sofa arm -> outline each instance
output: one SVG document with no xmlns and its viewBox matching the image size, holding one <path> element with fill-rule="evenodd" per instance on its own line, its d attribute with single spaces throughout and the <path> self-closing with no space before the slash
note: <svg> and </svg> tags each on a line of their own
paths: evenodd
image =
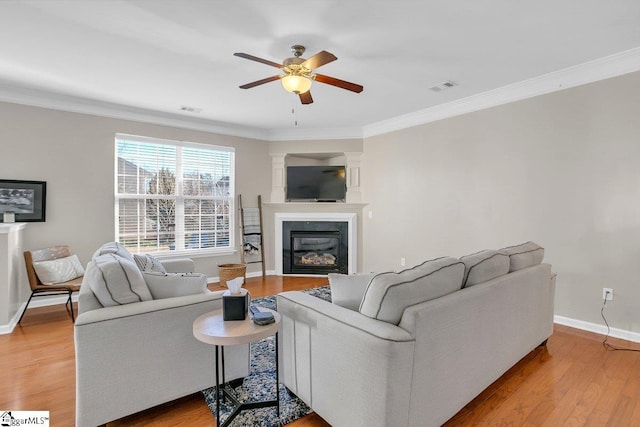
<svg viewBox="0 0 640 427">
<path fill-rule="evenodd" d="M 79 315 L 74 326 L 76 373 L 76 425 L 80 427 L 100 425 L 125 416 L 202 390 L 215 384 L 215 367 L 214 346 L 200 342 L 193 335 L 193 322 L 199 315 L 222 308 L 221 292 L 211 293 L 148 301 L 92 310 Z M 225 372 L 227 380 L 243 377 L 249 374 L 249 345 L 225 346 Z"/>
<path fill-rule="evenodd" d="M 396 325 L 370 318 L 352 310 L 333 304 L 313 296 L 297 291 L 291 291 L 278 294 L 277 299 L 278 312 L 284 315 L 288 314 L 301 319 L 309 318 L 304 314 L 313 311 L 319 315 L 350 326 L 352 328 L 380 339 L 399 342 L 408 341 L 413 341 L 411 334 Z"/>
<path fill-rule="evenodd" d="M 375 426 L 408 425 L 410 390 L 406 385 L 411 383 L 415 343 L 409 333 L 395 325 L 369 318 L 359 313 L 300 292 L 285 292 L 277 296 L 278 312 L 282 315 L 281 338 L 279 341 L 283 383 L 331 425 L 360 425 Z"/>
<path fill-rule="evenodd" d="M 96 309 L 78 315 L 75 322 L 75 326 L 79 327 L 86 324 L 103 322 L 120 318 L 129 318 L 133 316 L 138 316 L 168 309 L 178 309 L 212 301 L 221 300 L 224 291 L 211 292 L 185 296 L 145 301 L 138 303 L 127 304 Z M 221 302 L 219 307 L 215 305 L 210 308 L 210 310 L 221 308 Z"/>
<path fill-rule="evenodd" d="M 164 267 L 167 272 L 174 273 L 190 273 L 194 272 L 195 264 L 193 260 L 189 258 L 178 258 L 174 259 L 165 259 L 161 261 L 162 266 Z"/>
</svg>

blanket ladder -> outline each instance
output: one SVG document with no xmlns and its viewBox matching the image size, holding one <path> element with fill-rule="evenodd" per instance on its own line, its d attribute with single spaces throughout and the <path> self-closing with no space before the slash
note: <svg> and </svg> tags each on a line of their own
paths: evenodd
<svg viewBox="0 0 640 427">
<path fill-rule="evenodd" d="M 260 263 L 262 268 L 262 277 L 265 278 L 265 262 L 263 240 L 262 202 L 261 195 L 258 195 L 258 208 L 243 207 L 242 200 L 242 196 L 238 194 L 238 202 L 240 213 L 240 220 L 242 236 L 242 242 L 241 259 L 243 264 L 255 264 Z M 258 252 L 260 253 L 260 260 L 246 261 Z"/>
</svg>

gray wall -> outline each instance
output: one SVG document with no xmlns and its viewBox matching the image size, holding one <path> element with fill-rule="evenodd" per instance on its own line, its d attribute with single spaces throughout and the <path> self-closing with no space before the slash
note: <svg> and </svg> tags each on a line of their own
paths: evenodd
<svg viewBox="0 0 640 427">
<path fill-rule="evenodd" d="M 270 193 L 271 159 L 268 153 L 268 145 L 263 141 L 121 120 L 4 103 L 0 103 L 0 179 L 47 180 L 47 210 L 45 223 L 30 223 L 24 231 L 24 249 L 34 249 L 59 244 L 69 244 L 86 265 L 94 251 L 103 243 L 114 240 L 114 139 L 116 133 L 122 133 L 236 147 L 236 194 L 242 194 L 245 206 L 257 206 L 257 195 Z M 240 253 L 224 257 L 195 258 L 197 270 L 211 277 L 217 276 L 217 265 L 226 262 L 240 262 Z M 237 240 L 240 233 L 236 230 Z"/>
<path fill-rule="evenodd" d="M 497 248 L 533 239 L 546 248 L 545 258 L 557 273 L 556 314 L 599 325 L 602 287 L 613 287 L 616 296 L 606 312 L 613 327 L 640 333 L 640 120 L 640 72 L 628 75 L 366 139 L 364 179 L 366 196 L 373 218 L 364 220 L 364 270 L 400 269 L 400 257 L 406 257 L 407 266 L 442 255 L 460 256 L 486 248 Z"/>
</svg>

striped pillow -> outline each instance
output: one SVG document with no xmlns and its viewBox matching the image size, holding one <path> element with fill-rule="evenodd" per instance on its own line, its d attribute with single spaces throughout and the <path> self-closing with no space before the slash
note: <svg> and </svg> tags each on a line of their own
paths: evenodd
<svg viewBox="0 0 640 427">
<path fill-rule="evenodd" d="M 121 243 L 117 242 L 110 242 L 102 245 L 94 254 L 92 260 L 99 256 L 107 254 L 114 254 L 121 257 L 125 258 L 133 262 L 135 260 L 131 254 Z"/>
<path fill-rule="evenodd" d="M 135 263 L 142 272 L 151 272 L 168 273 L 164 267 L 160 261 L 154 257 L 148 254 L 138 255 L 138 254 L 133 255 Z"/>
<path fill-rule="evenodd" d="M 85 274 L 85 283 L 88 283 L 96 297 L 104 307 L 114 306 L 145 301 L 153 299 L 141 272 L 134 262 L 120 256 L 113 254 L 105 254 L 97 257 L 88 264 Z"/>
</svg>

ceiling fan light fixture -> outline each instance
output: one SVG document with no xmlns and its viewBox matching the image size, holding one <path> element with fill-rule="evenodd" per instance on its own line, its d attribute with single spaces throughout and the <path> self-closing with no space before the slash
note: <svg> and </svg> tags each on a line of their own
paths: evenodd
<svg viewBox="0 0 640 427">
<path fill-rule="evenodd" d="M 298 45 L 292 46 L 293 57 L 287 58 L 281 64 L 244 53 L 238 52 L 234 53 L 234 56 L 262 63 L 281 70 L 282 74 L 272 76 L 239 86 L 242 89 L 248 89 L 274 81 L 280 80 L 283 88 L 287 91 L 298 95 L 301 103 L 305 105 L 313 103 L 313 99 L 310 90 L 313 81 L 317 81 L 321 83 L 358 93 L 363 91 L 363 86 L 329 76 L 315 73 L 316 69 L 338 59 L 336 56 L 326 51 L 319 52 L 307 59 L 302 58 L 301 56 L 305 50 L 304 46 Z"/>
<path fill-rule="evenodd" d="M 305 93 L 309 91 L 312 83 L 311 79 L 298 75 L 290 74 L 282 77 L 281 82 L 284 89 L 291 93 L 300 94 Z"/>
</svg>

